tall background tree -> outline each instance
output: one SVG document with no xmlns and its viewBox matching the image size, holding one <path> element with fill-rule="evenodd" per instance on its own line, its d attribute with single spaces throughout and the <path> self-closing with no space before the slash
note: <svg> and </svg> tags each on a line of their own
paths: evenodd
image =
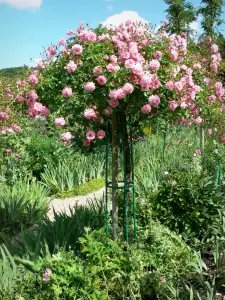
<svg viewBox="0 0 225 300">
<path fill-rule="evenodd" d="M 183 32 L 187 33 L 188 37 L 189 36 L 193 33 L 193 29 L 191 27 L 191 23 L 196 20 L 197 16 L 196 15 L 196 10 L 193 5 L 193 4 L 184 0 L 165 0 L 165 3 L 169 6 L 166 10 L 167 15 L 166 16 L 169 22 L 167 26 L 167 31 L 171 34 L 177 33 L 179 34 Z"/>
<path fill-rule="evenodd" d="M 213 39 L 215 39 L 219 30 L 219 27 L 224 21 L 222 17 L 223 12 L 222 7 L 224 6 L 225 2 L 224 0 L 202 0 L 201 4 L 205 5 L 201 7 L 198 10 L 198 15 L 202 16 L 201 27 L 202 27 L 204 31 L 203 35 L 210 37 Z"/>
</svg>

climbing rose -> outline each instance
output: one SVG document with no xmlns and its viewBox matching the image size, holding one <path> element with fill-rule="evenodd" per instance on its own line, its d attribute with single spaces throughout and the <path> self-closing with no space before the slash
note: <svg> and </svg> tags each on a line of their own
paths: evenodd
<svg viewBox="0 0 225 300">
<path fill-rule="evenodd" d="M 87 131 L 86 134 L 86 138 L 91 141 L 92 140 L 96 139 L 95 138 L 95 132 L 91 130 L 89 131 Z"/>
<path fill-rule="evenodd" d="M 219 52 L 218 51 L 218 46 L 215 44 L 213 44 L 210 49 L 213 53 Z"/>
<path fill-rule="evenodd" d="M 149 98 L 149 104 L 152 106 L 158 106 L 160 104 L 160 100 L 159 96 L 155 95 L 151 95 Z"/>
<path fill-rule="evenodd" d="M 153 58 L 156 59 L 160 58 L 162 56 L 162 52 L 161 51 L 157 51 L 153 53 Z"/>
<path fill-rule="evenodd" d="M 77 67 L 77 65 L 72 61 L 70 61 L 65 68 L 66 70 L 67 68 L 68 73 L 72 73 L 72 72 L 76 71 Z"/>
<path fill-rule="evenodd" d="M 97 133 L 98 140 L 99 139 L 101 140 L 104 139 L 105 135 L 105 131 L 101 130 L 100 129 Z"/>
<path fill-rule="evenodd" d="M 200 149 L 196 149 L 195 152 L 195 154 L 200 155 L 201 154 L 201 150 Z"/>
<path fill-rule="evenodd" d="M 93 92 L 94 91 L 96 87 L 95 88 L 95 83 L 93 82 L 88 82 L 84 85 L 84 89 L 89 92 Z"/>
<path fill-rule="evenodd" d="M 132 69 L 135 65 L 135 61 L 132 59 L 127 59 L 125 62 L 125 68 Z"/>
<path fill-rule="evenodd" d="M 119 101 L 116 99 L 110 99 L 109 101 L 109 105 L 114 108 L 118 106 L 119 105 Z"/>
<path fill-rule="evenodd" d="M 72 52 L 76 55 L 81 55 L 83 51 L 83 49 L 81 45 L 77 44 L 76 44 L 72 46 Z"/>
<path fill-rule="evenodd" d="M 68 87 L 65 87 L 62 91 L 62 95 L 66 98 L 68 98 L 72 96 L 72 89 Z"/>
<path fill-rule="evenodd" d="M 89 109 L 85 109 L 84 114 L 85 118 L 89 119 L 93 119 L 93 120 L 97 118 L 97 113 L 93 110 L 95 109 L 90 108 Z"/>
<path fill-rule="evenodd" d="M 194 119 L 193 123 L 196 125 L 200 124 L 201 122 L 202 124 L 202 120 L 203 121 L 201 117 L 200 116 L 198 117 L 195 119 Z"/>
<path fill-rule="evenodd" d="M 3 112 L 0 112 L 0 119 L 7 120 L 9 119 L 9 115 Z"/>
<path fill-rule="evenodd" d="M 110 64 L 107 65 L 106 68 L 108 72 L 112 73 L 117 71 L 121 68 L 117 65 L 114 65 L 110 63 Z"/>
<path fill-rule="evenodd" d="M 8 153 L 12 153 L 12 149 L 8 148 L 4 150 Z"/>
<path fill-rule="evenodd" d="M 127 94 L 131 94 L 132 93 L 134 89 L 132 84 L 128 83 L 127 83 L 122 87 L 124 88 L 122 88 L 124 93 Z"/>
<path fill-rule="evenodd" d="M 38 98 L 38 96 L 34 90 L 33 90 L 29 92 L 28 91 L 28 95 L 27 93 L 29 100 L 34 101 L 36 101 Z"/>
<path fill-rule="evenodd" d="M 170 90 L 172 90 L 174 86 L 173 82 L 172 81 L 168 81 L 167 83 L 166 81 L 166 88 Z"/>
<path fill-rule="evenodd" d="M 30 83 L 33 85 L 37 85 L 38 81 L 38 78 L 34 75 L 30 75 L 29 78 Z"/>
<path fill-rule="evenodd" d="M 109 116 L 110 115 L 111 115 L 113 111 L 111 107 L 104 109 L 104 111 L 103 111 L 105 115 Z"/>
<path fill-rule="evenodd" d="M 61 45 L 65 45 L 66 44 L 66 40 L 63 38 L 61 38 L 58 43 Z"/>
<path fill-rule="evenodd" d="M 145 114 L 149 114 L 151 111 L 151 106 L 149 104 L 145 104 L 145 105 L 141 107 L 141 112 Z"/>
<path fill-rule="evenodd" d="M 97 82 L 101 85 L 102 85 L 106 84 L 107 80 L 108 79 L 104 76 L 102 75 L 97 78 Z"/>
<path fill-rule="evenodd" d="M 60 118 L 55 118 L 55 125 L 58 126 L 64 126 L 65 124 L 65 119 L 62 117 L 58 117 Z"/>
<path fill-rule="evenodd" d="M 21 127 L 16 124 L 12 124 L 11 128 L 16 132 L 17 132 L 21 131 Z"/>
<path fill-rule="evenodd" d="M 177 107 L 178 105 L 175 101 L 171 101 L 169 106 L 169 110 L 174 111 Z"/>
<path fill-rule="evenodd" d="M 62 133 L 61 135 L 61 139 L 64 141 L 70 141 L 74 136 L 69 132 L 65 132 L 67 133 Z"/>
<path fill-rule="evenodd" d="M 72 35 L 73 33 L 73 31 L 72 30 L 68 30 L 66 33 L 68 34 L 66 35 Z"/>
<path fill-rule="evenodd" d="M 212 130 L 210 129 L 209 128 L 207 132 L 209 136 L 210 135 L 212 134 Z"/>
</svg>

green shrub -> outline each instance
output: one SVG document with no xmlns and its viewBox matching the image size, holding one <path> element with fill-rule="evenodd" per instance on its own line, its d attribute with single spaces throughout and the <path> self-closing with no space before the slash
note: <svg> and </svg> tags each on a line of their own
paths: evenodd
<svg viewBox="0 0 225 300">
<path fill-rule="evenodd" d="M 191 239 L 194 238 L 201 240 L 205 237 L 210 235 L 211 227 L 219 222 L 220 214 L 219 212 L 224 210 L 225 198 L 215 184 L 214 178 L 203 176 L 194 175 L 182 172 L 183 173 L 176 173 L 166 176 L 158 191 L 151 199 L 150 198 L 153 212 L 153 216 L 158 218 L 163 224 L 167 225 L 170 229 Z"/>
</svg>

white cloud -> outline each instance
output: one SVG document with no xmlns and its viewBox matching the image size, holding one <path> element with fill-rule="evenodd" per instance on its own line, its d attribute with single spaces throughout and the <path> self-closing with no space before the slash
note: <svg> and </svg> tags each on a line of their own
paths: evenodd
<svg viewBox="0 0 225 300">
<path fill-rule="evenodd" d="M 0 4 L 3 3 L 8 4 L 16 8 L 23 9 L 36 9 L 40 8 L 41 4 L 42 4 L 42 0 L 0 0 Z"/>
<path fill-rule="evenodd" d="M 191 29 L 196 30 L 194 31 L 199 32 L 199 28 L 200 30 L 199 25 L 200 25 L 198 21 L 195 21 L 190 24 Z"/>
<path fill-rule="evenodd" d="M 117 26 L 124 22 L 128 20 L 136 21 L 140 21 L 146 23 L 148 23 L 148 21 L 141 17 L 140 17 L 136 11 L 123 11 L 119 14 L 116 14 L 109 17 L 103 22 L 101 23 L 105 26 L 113 25 Z"/>
</svg>

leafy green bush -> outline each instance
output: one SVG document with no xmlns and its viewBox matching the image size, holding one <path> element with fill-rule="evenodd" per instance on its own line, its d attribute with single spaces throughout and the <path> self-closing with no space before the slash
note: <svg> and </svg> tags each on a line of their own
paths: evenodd
<svg viewBox="0 0 225 300">
<path fill-rule="evenodd" d="M 33 260 L 43 256 L 44 258 L 47 253 L 54 254 L 62 250 L 67 250 L 71 249 L 79 253 L 80 245 L 78 238 L 84 234 L 86 226 L 92 230 L 101 228 L 105 224 L 104 209 L 104 201 L 93 200 L 89 200 L 86 207 L 80 206 L 76 206 L 70 210 L 70 216 L 64 212 L 58 213 L 54 212 L 54 218 L 53 222 L 46 218 L 38 223 L 32 230 L 27 230 L 21 233 L 18 243 L 20 243 L 20 253 L 24 254 L 25 257 Z"/>
<path fill-rule="evenodd" d="M 201 240 L 205 237 L 210 235 L 210 229 L 215 223 L 219 222 L 220 214 L 219 212 L 224 210 L 225 198 L 219 189 L 215 184 L 214 178 L 189 174 L 184 172 L 180 172 L 165 176 L 160 188 L 151 199 L 150 198 L 153 212 L 153 216 L 157 217 L 162 223 L 166 225 L 172 230 L 185 236 L 190 239 L 195 238 Z"/>
<path fill-rule="evenodd" d="M 48 190 L 42 184 L 38 182 L 34 179 L 31 181 L 28 179 L 20 179 L 11 187 L 4 185 L 1 187 L 0 194 L 0 232 L 3 239 L 6 234 L 14 235 L 20 232 L 23 227 L 28 227 L 34 224 L 44 216 L 46 215 L 48 208 L 48 202 L 47 198 L 48 194 Z"/>
</svg>

